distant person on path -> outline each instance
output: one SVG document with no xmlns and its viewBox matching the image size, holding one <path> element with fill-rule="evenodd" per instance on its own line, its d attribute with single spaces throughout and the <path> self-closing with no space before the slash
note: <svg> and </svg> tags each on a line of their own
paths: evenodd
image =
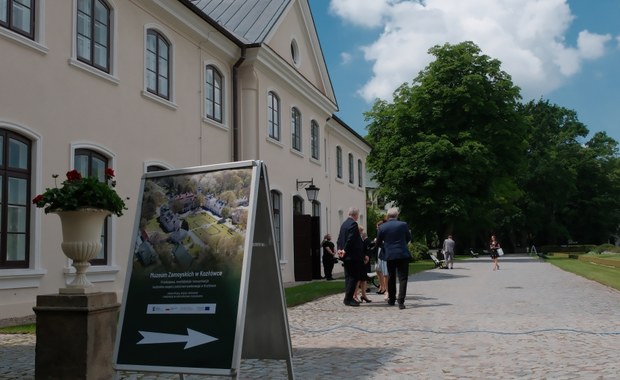
<svg viewBox="0 0 620 380">
<path fill-rule="evenodd" d="M 339 257 L 343 262 L 345 273 L 345 295 L 343 303 L 348 306 L 359 306 L 359 302 L 355 301 L 354 297 L 358 281 L 362 279 L 363 263 L 363 242 L 359 230 L 357 221 L 359 217 L 359 209 L 351 207 L 348 213 L 348 217 L 341 225 L 337 242 L 337 253 Z"/>
<path fill-rule="evenodd" d="M 390 208 L 387 212 L 387 220 L 381 226 L 378 231 L 377 238 L 377 243 L 384 251 L 387 264 L 388 274 L 388 305 L 394 305 L 396 300 L 396 276 L 398 276 L 399 284 L 398 301 L 399 309 L 406 309 L 404 303 L 406 296 L 408 278 L 409 266 L 411 259 L 411 254 L 406 245 L 411 241 L 411 233 L 406 223 L 398 220 L 399 212 L 397 208 Z"/>
<path fill-rule="evenodd" d="M 446 266 L 446 269 L 453 269 L 454 251 L 455 246 L 455 242 L 452 238 L 452 235 L 448 235 L 448 236 L 444 241 L 442 250 L 444 254 Z"/>
<path fill-rule="evenodd" d="M 491 238 L 490 243 L 491 257 L 493 261 L 493 271 L 501 269 L 499 268 L 498 259 L 499 255 L 497 250 L 502 247 L 501 246 L 497 240 L 495 235 L 492 235 Z"/>
<path fill-rule="evenodd" d="M 335 246 L 332 240 L 331 234 L 329 233 L 325 235 L 321 245 L 323 250 L 322 258 L 325 277 L 325 279 L 329 281 L 333 280 L 332 272 L 334 265 L 338 260 L 338 256 L 336 255 Z"/>
</svg>

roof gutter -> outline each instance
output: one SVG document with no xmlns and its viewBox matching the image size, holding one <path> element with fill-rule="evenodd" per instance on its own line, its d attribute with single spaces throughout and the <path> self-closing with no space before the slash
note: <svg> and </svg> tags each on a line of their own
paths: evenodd
<svg viewBox="0 0 620 380">
<path fill-rule="evenodd" d="M 233 116 L 232 125 L 233 132 L 232 136 L 233 140 L 233 145 L 232 149 L 233 153 L 232 161 L 239 161 L 239 126 L 240 122 L 239 111 L 239 92 L 238 85 L 239 67 L 242 65 L 246 58 L 246 46 L 240 46 L 241 50 L 240 56 L 233 66 L 232 75 L 232 92 L 233 90 L 232 99 L 232 118 Z"/>
</svg>

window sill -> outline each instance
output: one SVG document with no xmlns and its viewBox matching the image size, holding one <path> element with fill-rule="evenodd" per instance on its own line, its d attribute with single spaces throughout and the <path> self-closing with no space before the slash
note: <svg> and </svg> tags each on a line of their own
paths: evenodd
<svg viewBox="0 0 620 380">
<path fill-rule="evenodd" d="M 160 104 L 165 106 L 173 110 L 175 110 L 179 107 L 171 101 L 164 99 L 145 90 L 142 90 L 141 94 L 143 97 Z"/>
<path fill-rule="evenodd" d="M 283 143 L 282 145 L 281 141 L 275 139 L 267 136 L 266 141 L 277 146 L 281 148 L 284 148 Z"/>
<path fill-rule="evenodd" d="M 229 127 L 225 124 L 216 121 L 203 116 L 202 119 L 203 123 L 220 129 L 226 131 L 230 130 L 229 129 Z"/>
<path fill-rule="evenodd" d="M 76 68 L 84 71 L 99 78 L 103 79 L 117 85 L 120 83 L 120 79 L 115 76 L 104 72 L 96 68 L 74 59 L 71 57 L 68 61 L 69 65 Z"/>
<path fill-rule="evenodd" d="M 36 288 L 40 287 L 41 280 L 48 270 L 40 269 L 8 269 L 0 271 L 0 289 Z"/>
<path fill-rule="evenodd" d="M 303 158 L 304 157 L 305 157 L 303 153 L 303 152 L 300 151 L 293 148 L 292 149 L 291 147 L 290 152 L 298 156 Z"/>
<path fill-rule="evenodd" d="M 38 53 L 45 55 L 49 52 L 49 48 L 35 41 L 20 35 L 9 30 L 4 28 L 0 28 L 0 36 L 4 37 L 12 41 L 20 44 L 26 47 L 34 50 Z"/>
<path fill-rule="evenodd" d="M 312 157 L 310 157 L 309 161 L 314 164 L 319 165 L 317 166 L 321 166 L 321 164 L 320 160 L 316 159 Z"/>
</svg>

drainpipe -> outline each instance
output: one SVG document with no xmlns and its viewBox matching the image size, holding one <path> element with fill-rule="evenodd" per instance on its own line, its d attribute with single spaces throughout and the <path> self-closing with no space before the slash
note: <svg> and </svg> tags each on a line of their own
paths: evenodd
<svg viewBox="0 0 620 380">
<path fill-rule="evenodd" d="M 232 161 L 239 161 L 239 143 L 240 139 L 239 134 L 240 133 L 239 128 L 240 119 L 239 114 L 239 96 L 240 92 L 238 88 L 238 75 L 239 68 L 246 58 L 246 47 L 241 45 L 241 53 L 239 58 L 233 66 L 232 79 L 233 97 L 232 102 L 233 100 L 233 120 L 232 124 L 233 132 L 233 154 Z"/>
</svg>

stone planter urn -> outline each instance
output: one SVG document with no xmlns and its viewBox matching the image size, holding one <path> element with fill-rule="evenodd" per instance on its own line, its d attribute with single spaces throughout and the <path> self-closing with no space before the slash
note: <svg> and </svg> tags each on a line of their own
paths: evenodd
<svg viewBox="0 0 620 380">
<path fill-rule="evenodd" d="M 89 261 L 95 258 L 102 248 L 101 237 L 105 218 L 112 214 L 108 210 L 85 208 L 80 210 L 70 211 L 54 211 L 60 218 L 61 222 L 63 238 L 61 245 L 62 250 L 66 256 L 72 260 L 72 265 L 76 270 L 76 275 L 73 281 L 65 289 L 60 289 L 60 293 L 84 293 L 94 288 L 92 283 L 86 278 L 86 271 L 90 265 Z"/>
</svg>

